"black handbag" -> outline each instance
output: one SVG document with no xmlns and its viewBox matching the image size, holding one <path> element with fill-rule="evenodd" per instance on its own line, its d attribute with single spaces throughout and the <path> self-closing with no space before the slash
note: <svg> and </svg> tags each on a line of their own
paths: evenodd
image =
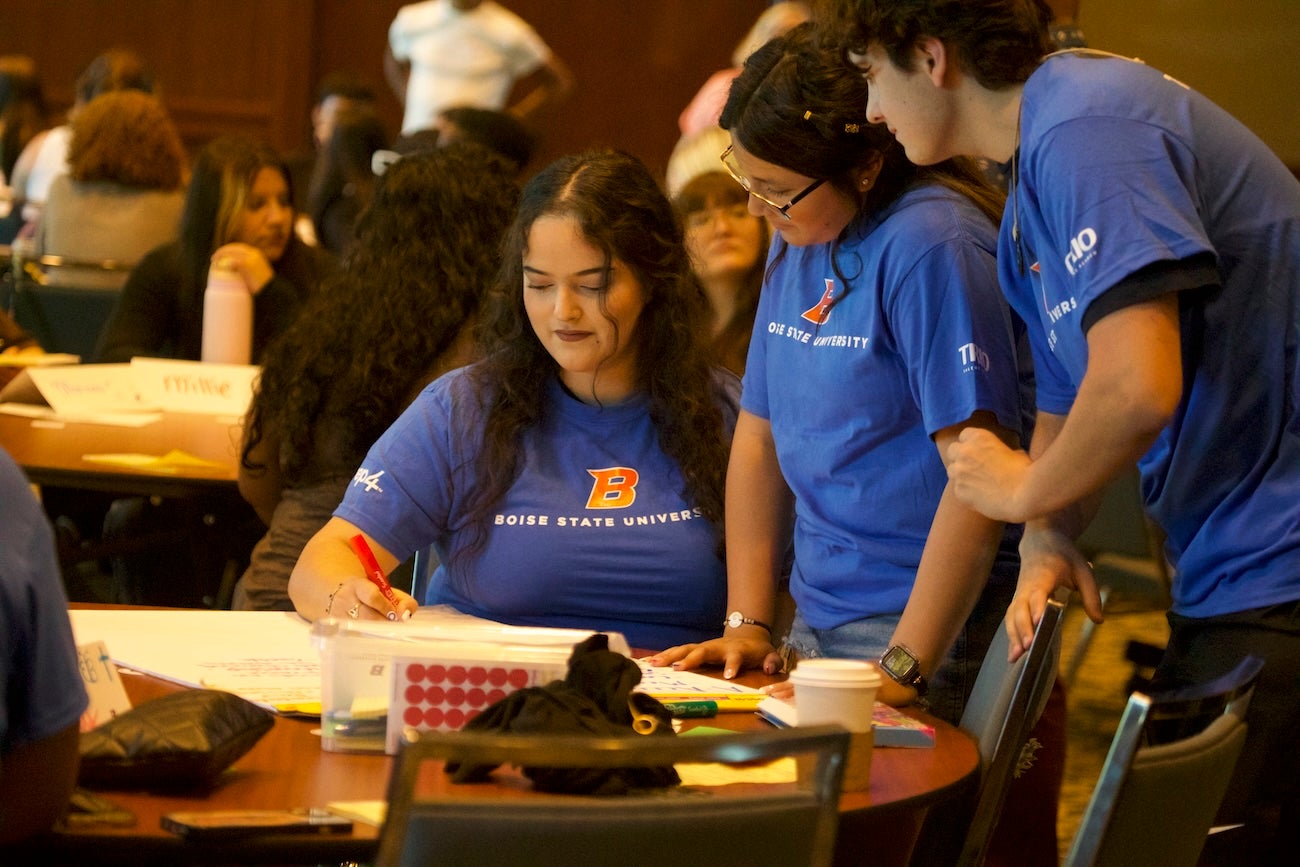
<svg viewBox="0 0 1300 867">
<path fill-rule="evenodd" d="M 275 714 L 231 693 L 217 690 L 199 689 L 179 691 L 144 703 L 81 735 L 80 784 L 89 787 L 114 788 L 173 788 L 210 786 L 225 769 L 250 750 L 273 725 Z"/>
</svg>

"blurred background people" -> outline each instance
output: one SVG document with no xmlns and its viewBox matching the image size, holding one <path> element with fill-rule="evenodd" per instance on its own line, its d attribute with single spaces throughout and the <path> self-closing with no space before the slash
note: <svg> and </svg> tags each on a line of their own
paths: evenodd
<svg viewBox="0 0 1300 867">
<path fill-rule="evenodd" d="M 20 209 L 13 206 L 15 196 L 11 188 L 15 164 L 28 142 L 47 128 L 47 113 L 42 90 L 32 58 L 19 55 L 0 56 L 0 244 L 7 244 L 12 241 L 22 223 Z"/>
<path fill-rule="evenodd" d="M 492 0 L 426 0 L 401 7 L 389 29 L 389 41 L 384 59 L 385 75 L 405 109 L 401 130 L 402 134 L 433 126 L 442 109 L 461 105 L 506 110 L 527 121 L 545 116 L 567 97 L 573 86 L 572 74 L 527 22 Z M 507 103 L 517 82 L 527 78 L 536 82 L 513 103 Z"/>
<path fill-rule="evenodd" d="M 811 19 L 811 11 L 807 3 L 794 0 L 782 0 L 773 3 L 756 19 L 752 27 L 738 43 L 732 54 L 732 65 L 715 73 L 707 79 L 678 118 L 678 126 L 682 137 L 688 138 L 707 128 L 717 126 L 733 80 L 741 71 L 747 56 L 772 39 Z"/>
<path fill-rule="evenodd" d="M 35 255 L 54 255 L 78 261 L 112 260 L 129 268 L 154 248 L 177 238 L 188 169 L 186 157 L 178 132 L 161 103 L 151 95 L 134 90 L 108 92 L 91 100 L 74 116 L 68 154 L 68 173 L 53 179 L 35 238 Z M 86 268 L 56 268 L 49 272 L 50 283 L 73 283 L 78 286 L 120 288 L 127 276 L 126 270 L 116 272 Z"/>
<path fill-rule="evenodd" d="M 317 160 L 322 157 L 334 128 L 336 118 L 340 113 L 360 109 L 376 110 L 376 96 L 373 86 L 362 76 L 350 70 L 335 70 L 320 78 L 309 118 L 311 132 L 309 144 L 305 147 L 288 153 L 285 160 L 289 168 L 292 187 L 302 196 L 309 187 Z M 304 210 L 298 214 L 297 230 L 301 239 L 310 244 L 316 244 L 314 231 Z"/>
<path fill-rule="evenodd" d="M 237 272 L 254 298 L 253 359 L 256 364 L 271 339 L 286 329 L 329 268 L 329 258 L 299 241 L 293 231 L 294 207 L 287 169 L 278 154 L 267 146 L 237 135 L 214 139 L 198 153 L 184 202 L 177 241 L 152 250 L 130 273 L 113 314 L 101 336 L 96 358 L 102 362 L 125 362 L 136 356 L 199 360 L 201 348 L 203 297 L 210 265 L 220 258 Z"/>
<path fill-rule="evenodd" d="M 70 120 L 80 108 L 102 93 L 129 89 L 152 93 L 155 87 L 155 79 L 152 71 L 135 52 L 115 47 L 96 57 L 78 78 L 75 87 L 75 101 L 68 114 L 69 121 L 49 129 L 34 137 L 23 150 L 14 169 L 12 185 L 16 201 L 21 205 L 24 224 L 21 234 L 29 237 L 33 234 L 54 177 L 67 172 L 67 153 L 71 138 Z"/>
<path fill-rule="evenodd" d="M 471 332 L 486 285 L 490 283 L 498 264 L 500 240 L 513 214 L 519 192 L 503 159 L 470 142 L 403 157 L 384 171 L 371 206 L 358 222 L 356 242 L 342 272 L 322 287 L 289 330 L 268 351 L 246 421 L 239 489 L 268 527 L 235 591 L 234 608 L 293 610 L 286 584 L 304 545 L 328 520 L 369 448 L 430 380 L 473 359 Z"/>
<path fill-rule="evenodd" d="M 377 178 L 371 168 L 374 152 L 387 148 L 389 136 L 378 116 L 368 107 L 353 107 L 334 113 L 330 123 L 330 134 L 316 161 L 306 194 L 304 214 L 310 221 L 317 245 L 339 256 L 345 255 L 351 247 L 357 218 L 369 204 Z"/>
<path fill-rule="evenodd" d="M 532 158 L 535 141 L 533 133 L 514 115 L 505 111 L 467 106 L 457 106 L 443 110 L 439 115 L 434 128 L 439 132 L 438 143 L 444 145 L 463 140 L 475 142 L 488 148 L 509 160 L 517 174 L 522 172 Z"/>
<path fill-rule="evenodd" d="M 769 231 L 766 221 L 750 213 L 748 207 L 748 192 L 724 171 L 703 173 L 687 183 L 674 199 L 674 205 L 683 223 L 686 243 L 695 273 L 708 299 L 711 315 L 706 334 L 715 362 L 739 375 L 743 373 L 767 258 Z"/>
</svg>

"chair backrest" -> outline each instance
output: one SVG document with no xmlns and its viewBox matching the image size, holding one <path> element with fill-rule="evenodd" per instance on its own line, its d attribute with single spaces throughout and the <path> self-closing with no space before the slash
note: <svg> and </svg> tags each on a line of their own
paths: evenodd
<svg viewBox="0 0 1300 867">
<path fill-rule="evenodd" d="M 111 315 L 120 293 L 120 287 L 128 272 L 126 265 L 113 261 L 97 263 L 78 262 L 47 256 L 36 262 L 26 262 L 16 277 L 12 298 L 14 319 L 36 338 L 45 351 L 76 354 L 88 362 L 95 352 L 100 334 Z"/>
<path fill-rule="evenodd" d="M 1096 785 L 1064 864 L 1068 867 L 1136 864 L 1175 867 L 1196 864 L 1217 810 L 1223 798 L 1246 736 L 1245 712 L 1263 661 L 1250 655 L 1226 675 L 1210 683 L 1176 691 L 1153 694 L 1133 693 L 1128 701 Z"/>
<path fill-rule="evenodd" d="M 977 865 L 982 863 L 1029 733 L 1042 711 L 1057 673 L 1060 643 L 1060 628 L 1066 607 L 1064 592 L 1050 599 L 1036 628 L 1030 648 L 1014 662 L 1008 662 L 1009 641 L 1005 629 L 999 629 L 989 646 L 959 726 L 977 739 L 981 759 L 982 775 L 971 822 L 967 830 L 958 864 Z"/>
<path fill-rule="evenodd" d="M 388 792 L 388 812 L 380 837 L 377 867 L 556 865 L 655 865 L 692 860 L 713 865 L 771 865 L 775 867 L 831 864 L 838 821 L 838 799 L 849 741 L 849 733 L 836 725 L 733 734 L 674 737 L 605 737 L 506 735 L 467 732 L 409 734 L 395 765 Z M 511 797 L 486 796 L 465 785 L 466 793 L 424 793 L 417 788 L 440 770 L 429 763 L 439 759 L 473 764 L 560 767 L 651 767 L 689 763 L 745 763 L 802 755 L 813 769 L 807 783 L 781 784 L 662 790 L 607 797 L 510 793 Z"/>
</svg>

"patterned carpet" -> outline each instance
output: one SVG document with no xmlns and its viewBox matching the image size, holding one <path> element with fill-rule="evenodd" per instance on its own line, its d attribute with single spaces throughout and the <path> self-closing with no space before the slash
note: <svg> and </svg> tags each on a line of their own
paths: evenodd
<svg viewBox="0 0 1300 867">
<path fill-rule="evenodd" d="M 1058 816 L 1058 830 L 1061 856 L 1067 852 L 1100 771 L 1127 698 L 1127 683 L 1134 673 L 1134 664 L 1125 659 L 1125 650 L 1130 639 L 1163 647 L 1169 633 L 1163 612 L 1125 612 L 1117 603 L 1114 613 L 1108 614 L 1106 622 L 1096 628 L 1074 683 L 1067 689 L 1068 733 L 1065 777 Z M 1067 670 L 1085 617 L 1076 601 L 1067 613 L 1063 637 L 1062 670 Z"/>
</svg>

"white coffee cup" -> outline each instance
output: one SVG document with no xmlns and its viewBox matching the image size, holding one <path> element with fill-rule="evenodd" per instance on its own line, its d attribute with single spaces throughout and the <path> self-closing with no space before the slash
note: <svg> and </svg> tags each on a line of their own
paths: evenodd
<svg viewBox="0 0 1300 867">
<path fill-rule="evenodd" d="M 840 724 L 851 732 L 861 733 L 870 730 L 876 693 L 881 683 L 881 672 L 874 663 L 860 660 L 814 658 L 801 660 L 789 676 L 794 685 L 798 724 L 803 725 Z"/>
<path fill-rule="evenodd" d="M 873 745 L 872 715 L 877 691 L 881 683 L 881 672 L 874 663 L 860 660 L 813 658 L 800 660 L 788 678 L 794 685 L 797 724 L 801 726 L 839 724 L 851 733 L 849 760 L 845 770 L 843 788 L 847 791 L 866 790 L 869 784 L 870 761 Z"/>
</svg>

